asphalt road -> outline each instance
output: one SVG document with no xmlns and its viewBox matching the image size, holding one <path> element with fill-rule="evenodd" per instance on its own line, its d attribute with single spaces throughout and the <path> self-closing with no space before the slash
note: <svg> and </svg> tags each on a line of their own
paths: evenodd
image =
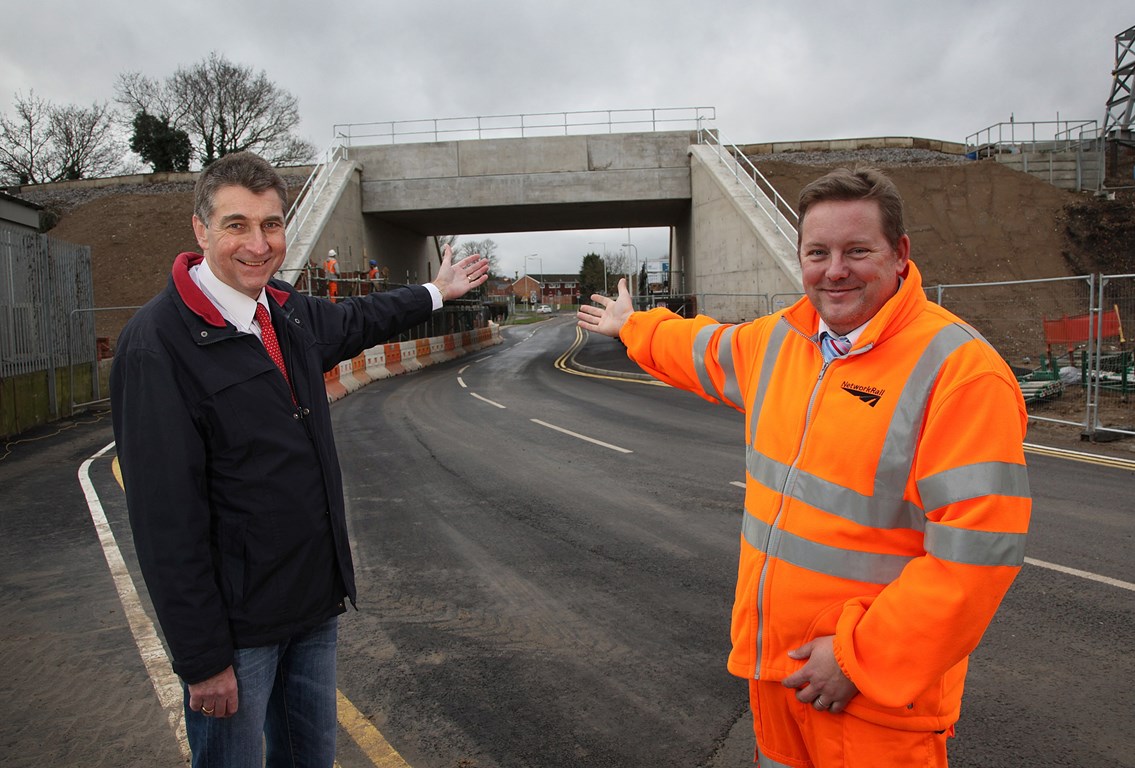
<svg viewBox="0 0 1135 768">
<path fill-rule="evenodd" d="M 576 339 L 570 320 L 505 329 L 506 343 L 450 363 L 368 386 L 332 407 L 347 493 L 361 603 L 341 623 L 339 682 L 341 702 L 363 725 L 340 732 L 341 767 L 486 768 L 497 766 L 741 766 L 752 752 L 745 685 L 724 670 L 739 531 L 743 450 L 740 415 L 664 387 L 568 373 L 554 365 Z M 1034 766 L 1135 767 L 1135 522 L 1131 469 L 1029 454 L 1035 506 L 1026 566 L 972 661 L 961 722 L 950 748 L 954 768 Z M 11 446 L 0 464 L 0 730 L 0 763 L 7 765 L 181 765 L 180 749 L 136 644 L 138 617 L 124 608 L 78 478 L 81 464 L 111 441 L 107 419 L 85 418 Z M 110 469 L 112 451 L 92 461 L 87 471 L 125 565 L 139 586 L 123 506 Z M 578 357 L 593 364 L 616 361 L 617 350 L 596 339 Z M 377 758 L 387 743 L 405 762 Z"/>
</svg>

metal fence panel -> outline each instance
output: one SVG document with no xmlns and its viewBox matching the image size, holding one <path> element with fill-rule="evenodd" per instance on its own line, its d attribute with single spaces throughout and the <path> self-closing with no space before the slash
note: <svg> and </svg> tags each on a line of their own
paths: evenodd
<svg viewBox="0 0 1135 768">
<path fill-rule="evenodd" d="M 1130 431 L 1135 415 L 1133 404 L 1132 352 L 1128 334 L 1135 323 L 1135 276 L 1091 276 L 983 284 L 931 286 L 926 289 L 929 298 L 947 308 L 976 328 L 1014 369 L 1032 419 L 1077 426 L 1093 440 L 1100 431 Z"/>
<path fill-rule="evenodd" d="M 767 315 L 772 311 L 769 297 L 765 294 L 722 294 L 702 293 L 697 295 L 697 312 L 715 319 L 721 322 L 742 322 L 755 319 Z"/>
<path fill-rule="evenodd" d="M 1093 399 L 1088 411 L 1088 422 L 1097 438 L 1101 433 L 1115 433 L 1135 435 L 1135 346 L 1131 337 L 1135 330 L 1135 274 L 1103 275 L 1099 280 L 1096 307 L 1098 311 L 1095 324 L 1097 345 L 1091 358 L 1095 364 L 1085 369 L 1085 375 L 1094 386 Z"/>
<path fill-rule="evenodd" d="M 36 234 L 23 229 L 0 224 L 0 342 L 0 376 L 8 376 L 42 370 L 48 367 L 47 356 L 50 348 L 43 307 L 45 277 L 42 268 L 43 259 L 37 256 L 40 241 Z"/>
<path fill-rule="evenodd" d="M 74 310 L 91 308 L 94 304 L 90 249 L 0 223 L 0 378 L 64 367 L 71 362 L 89 362 L 95 359 L 96 351 L 93 325 L 83 323 L 71 329 L 71 314 Z"/>
</svg>

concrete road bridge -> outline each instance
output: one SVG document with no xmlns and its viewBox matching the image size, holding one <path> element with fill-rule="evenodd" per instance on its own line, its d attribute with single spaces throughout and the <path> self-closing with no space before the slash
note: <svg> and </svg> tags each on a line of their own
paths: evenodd
<svg viewBox="0 0 1135 768">
<path fill-rule="evenodd" d="M 337 126 L 337 140 L 314 171 L 288 221 L 288 259 L 280 273 L 293 280 L 309 261 L 319 264 L 330 248 L 337 249 L 342 270 L 363 270 L 369 257 L 389 268 L 392 282 L 421 282 L 431 278 L 438 262 L 438 235 L 609 228 L 669 227 L 672 289 L 675 293 L 780 294 L 802 291 L 795 253 L 795 214 L 748 160 L 710 127 L 712 107 L 661 110 L 614 111 Z"/>
</svg>

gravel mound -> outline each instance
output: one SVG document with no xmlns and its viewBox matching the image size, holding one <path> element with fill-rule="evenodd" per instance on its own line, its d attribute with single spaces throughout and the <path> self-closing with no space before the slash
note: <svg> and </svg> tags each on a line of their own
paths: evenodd
<svg viewBox="0 0 1135 768">
<path fill-rule="evenodd" d="M 963 155 L 959 155 L 924 149 L 910 148 L 871 148 L 854 150 L 808 151 L 781 152 L 749 158 L 754 162 L 767 161 L 776 161 L 815 166 L 844 165 L 856 163 L 884 167 L 944 166 L 965 164 L 971 161 Z"/>
<path fill-rule="evenodd" d="M 162 195 L 177 192 L 192 191 L 194 182 L 165 182 L 167 183 L 123 184 L 94 187 L 77 186 L 69 187 L 58 184 L 47 184 L 23 187 L 16 195 L 20 198 L 40 205 L 49 210 L 61 215 L 75 208 L 108 195 L 123 194 L 145 194 Z"/>
<path fill-rule="evenodd" d="M 109 195 L 131 194 L 136 195 L 163 195 L 193 191 L 195 184 L 194 180 L 181 181 L 152 182 L 128 182 L 98 186 L 87 186 L 80 183 L 72 185 L 65 182 L 21 187 L 15 194 L 21 199 L 35 203 L 60 216 L 65 214 L 77 207 Z M 281 173 L 288 186 L 289 192 L 293 194 L 299 191 L 307 180 L 308 175 L 305 171 L 302 175 Z"/>
</svg>

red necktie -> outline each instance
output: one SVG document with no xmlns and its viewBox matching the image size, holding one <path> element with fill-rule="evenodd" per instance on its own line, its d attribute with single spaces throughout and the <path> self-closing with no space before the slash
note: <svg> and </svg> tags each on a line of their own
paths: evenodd
<svg viewBox="0 0 1135 768">
<path fill-rule="evenodd" d="M 280 371 L 288 384 L 290 391 L 291 386 L 281 350 L 271 320 L 269 312 L 263 304 L 257 302 L 255 316 L 261 330 L 261 339 L 269 355 Z M 295 401 L 294 391 L 291 396 Z"/>
</svg>

